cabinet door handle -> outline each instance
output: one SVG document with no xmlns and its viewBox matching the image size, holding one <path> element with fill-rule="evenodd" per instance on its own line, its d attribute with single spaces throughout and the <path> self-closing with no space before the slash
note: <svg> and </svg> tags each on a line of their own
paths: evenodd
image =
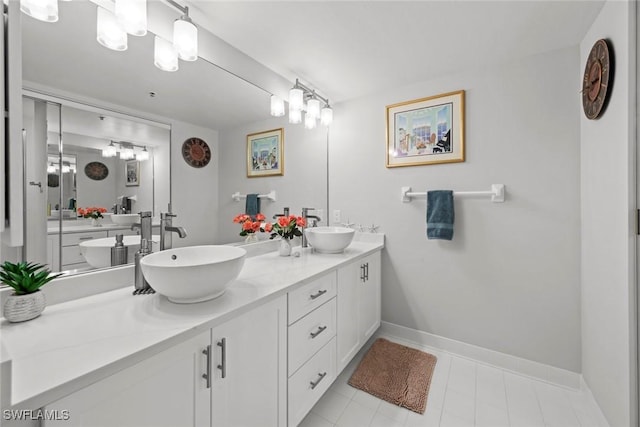
<svg viewBox="0 0 640 427">
<path fill-rule="evenodd" d="M 314 300 L 323 295 L 328 292 L 326 291 L 328 290 L 319 290 L 316 294 L 310 295 L 311 300 Z"/>
<path fill-rule="evenodd" d="M 319 335 L 328 328 L 326 327 L 328 326 L 320 326 L 316 332 L 311 332 L 310 335 L 312 339 L 316 338 Z"/>
<path fill-rule="evenodd" d="M 206 355 L 206 373 L 201 376 L 206 380 L 206 386 L 207 388 L 211 388 L 211 381 L 210 370 L 211 362 L 210 358 L 211 352 L 211 345 L 208 345 L 206 349 L 202 350 L 202 353 Z"/>
<path fill-rule="evenodd" d="M 222 348 L 221 349 L 221 363 L 217 365 L 217 368 L 221 370 L 221 378 L 226 378 L 226 338 L 222 338 L 221 341 L 217 342 L 217 346 Z"/>
<path fill-rule="evenodd" d="M 367 263 L 369 262 L 365 263 L 365 281 L 368 281 L 369 279 L 369 263 Z"/>
<path fill-rule="evenodd" d="M 315 382 L 313 381 L 310 382 L 311 388 L 312 389 L 313 389 L 324 379 L 327 374 L 327 372 L 323 372 L 325 373 L 318 373 L 319 377 Z"/>
<path fill-rule="evenodd" d="M 361 272 L 360 276 L 360 280 L 363 282 L 365 282 L 365 267 L 363 263 L 360 267 Z"/>
<path fill-rule="evenodd" d="M 87 237 L 79 237 L 78 241 L 79 240 L 90 240 L 95 238 L 90 236 L 89 236 Z"/>
</svg>

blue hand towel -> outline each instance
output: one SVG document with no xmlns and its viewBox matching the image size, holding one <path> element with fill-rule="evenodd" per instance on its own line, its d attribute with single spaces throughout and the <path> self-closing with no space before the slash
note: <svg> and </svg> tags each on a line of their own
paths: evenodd
<svg viewBox="0 0 640 427">
<path fill-rule="evenodd" d="M 454 228 L 453 229 L 454 219 L 454 209 L 453 192 L 449 190 L 438 190 L 436 191 L 428 191 L 427 196 L 427 213 L 426 217 L 427 225 L 427 235 L 428 239 L 452 240 Z"/>
<path fill-rule="evenodd" d="M 260 211 L 260 200 L 257 194 L 247 194 L 246 199 L 245 213 L 250 216 L 255 217 Z"/>
</svg>

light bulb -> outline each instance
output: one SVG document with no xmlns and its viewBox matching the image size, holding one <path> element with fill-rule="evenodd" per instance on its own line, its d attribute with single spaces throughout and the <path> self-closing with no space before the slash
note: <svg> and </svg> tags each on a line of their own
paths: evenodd
<svg viewBox="0 0 640 427">
<path fill-rule="evenodd" d="M 97 7 L 97 41 L 102 45 L 110 49 L 118 51 L 123 51 L 127 49 L 127 34 L 118 21 L 113 13 L 101 7 Z"/>
<path fill-rule="evenodd" d="M 285 113 L 284 100 L 283 100 L 275 95 L 271 95 L 270 101 L 271 109 L 271 115 L 275 117 L 279 117 L 284 116 Z"/>
<path fill-rule="evenodd" d="M 289 92 L 289 107 L 290 111 L 293 110 L 301 111 L 303 107 L 303 93 L 302 89 L 297 88 L 293 87 Z"/>
<path fill-rule="evenodd" d="M 321 121 L 322 125 L 327 126 L 328 126 L 332 123 L 333 119 L 333 112 L 332 108 L 327 105 L 327 106 L 322 109 L 321 112 Z"/>
<path fill-rule="evenodd" d="M 58 22 L 58 4 L 57 0 L 20 0 L 20 10 L 24 13 L 38 20 L 46 22 Z"/>
<path fill-rule="evenodd" d="M 195 61 L 198 57 L 198 32 L 196 27 L 188 16 L 186 14 L 174 22 L 173 43 L 178 53 L 179 58 L 186 61 Z"/>
<path fill-rule="evenodd" d="M 154 51 L 154 65 L 161 70 L 170 72 L 177 71 L 179 67 L 178 54 L 173 44 L 168 41 L 157 36 L 155 36 Z"/>
<path fill-rule="evenodd" d="M 318 99 L 312 98 L 307 101 L 307 105 L 306 116 L 310 116 L 314 118 L 319 118 L 320 116 L 320 103 Z"/>
<path fill-rule="evenodd" d="M 290 107 L 289 110 L 289 123 L 293 124 L 297 124 L 301 123 L 302 119 L 302 111 L 300 110 L 295 110 Z"/>
<path fill-rule="evenodd" d="M 147 32 L 147 4 L 146 0 L 115 0 L 115 15 L 118 21 L 126 32 L 135 36 L 144 36 Z"/>
</svg>

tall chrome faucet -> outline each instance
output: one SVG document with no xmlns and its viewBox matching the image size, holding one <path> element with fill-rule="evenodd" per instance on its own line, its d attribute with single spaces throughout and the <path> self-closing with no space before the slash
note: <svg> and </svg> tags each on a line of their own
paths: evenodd
<svg viewBox="0 0 640 427">
<path fill-rule="evenodd" d="M 131 230 L 140 229 L 141 241 L 146 239 L 148 243 L 152 241 L 152 212 L 150 211 L 139 212 L 140 218 L 140 223 L 134 224 L 131 226 Z"/>
<path fill-rule="evenodd" d="M 275 214 L 273 215 L 273 219 L 275 219 L 279 217 L 288 217 L 290 212 L 289 207 L 284 207 L 284 213 L 282 214 Z"/>
<path fill-rule="evenodd" d="M 172 225 L 172 218 L 178 216 L 170 212 L 165 213 L 161 213 L 160 236 L 160 250 L 170 249 L 172 246 L 172 231 L 178 234 L 180 238 L 185 238 L 187 234 L 183 227 L 176 227 Z"/>
<path fill-rule="evenodd" d="M 131 225 L 132 230 L 139 228 L 140 230 L 141 239 L 140 248 L 135 255 L 134 286 L 134 295 L 152 293 L 153 291 L 143 275 L 140 264 L 141 259 L 152 252 L 152 212 L 149 211 L 139 212 L 140 218 L 140 223 Z"/>
<path fill-rule="evenodd" d="M 315 215 L 308 215 L 308 211 L 315 210 L 315 208 L 302 208 L 302 216 L 305 220 L 306 225 L 302 229 L 302 237 L 301 246 L 304 248 L 308 247 L 308 244 L 305 232 L 305 230 L 308 226 L 309 220 L 313 220 L 313 224 L 312 227 L 315 227 L 319 221 L 322 221 L 320 217 Z"/>
</svg>

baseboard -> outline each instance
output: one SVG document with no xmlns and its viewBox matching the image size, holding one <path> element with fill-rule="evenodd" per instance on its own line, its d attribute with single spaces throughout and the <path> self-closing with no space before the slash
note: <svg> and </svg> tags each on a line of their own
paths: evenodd
<svg viewBox="0 0 640 427">
<path fill-rule="evenodd" d="M 507 354 L 432 334 L 383 321 L 377 335 L 388 335 L 393 336 L 422 345 L 428 346 L 464 357 L 516 373 L 576 390 L 581 389 L 583 383 L 581 374 Z"/>
</svg>

